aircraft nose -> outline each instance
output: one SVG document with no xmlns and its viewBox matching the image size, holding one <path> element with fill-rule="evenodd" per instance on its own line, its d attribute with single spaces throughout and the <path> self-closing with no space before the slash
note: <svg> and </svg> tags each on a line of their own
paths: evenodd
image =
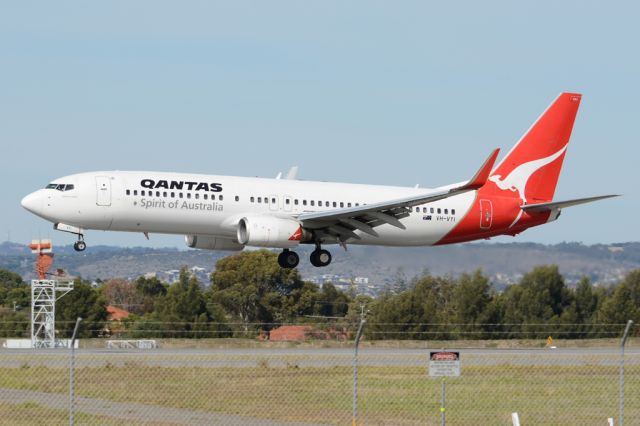
<svg viewBox="0 0 640 426">
<path fill-rule="evenodd" d="M 41 210 L 42 206 L 42 198 L 38 192 L 33 192 L 24 197 L 21 201 L 22 207 L 31 212 L 37 214 Z"/>
</svg>

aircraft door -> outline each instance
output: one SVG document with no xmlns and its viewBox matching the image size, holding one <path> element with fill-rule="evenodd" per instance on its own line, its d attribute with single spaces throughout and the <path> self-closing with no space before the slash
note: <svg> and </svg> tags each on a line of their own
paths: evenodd
<svg viewBox="0 0 640 426">
<path fill-rule="evenodd" d="M 109 177 L 105 176 L 96 176 L 96 182 L 97 198 L 96 204 L 99 206 L 111 206 L 111 182 Z"/>
<path fill-rule="evenodd" d="M 492 222 L 492 204 L 490 200 L 480 199 L 480 215 L 481 213 L 480 222 L 480 228 L 484 230 L 490 229 Z"/>
</svg>

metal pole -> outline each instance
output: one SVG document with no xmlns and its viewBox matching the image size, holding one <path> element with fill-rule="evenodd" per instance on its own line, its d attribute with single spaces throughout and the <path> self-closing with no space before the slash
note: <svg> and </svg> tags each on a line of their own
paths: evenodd
<svg viewBox="0 0 640 426">
<path fill-rule="evenodd" d="M 444 426 L 446 425 L 446 382 L 445 377 L 442 378 L 441 393 L 441 409 L 440 407 L 441 415 L 441 425 Z"/>
<path fill-rule="evenodd" d="M 624 425 L 624 356 L 626 340 L 627 340 L 630 329 L 633 324 L 633 320 L 628 320 L 627 324 L 625 328 L 621 344 L 621 356 L 620 360 L 619 381 L 619 425 L 622 426 Z"/>
<path fill-rule="evenodd" d="M 83 320 L 79 316 L 76 321 L 74 329 L 71 340 L 71 352 L 69 372 L 69 422 L 70 426 L 74 426 L 75 402 L 74 375 L 75 365 L 75 343 L 76 337 L 80 322 Z"/>
<path fill-rule="evenodd" d="M 357 426 L 357 408 L 358 386 L 358 354 L 359 342 L 361 338 L 362 332 L 363 327 L 366 321 L 363 317 L 361 320 L 357 332 L 355 344 L 355 349 L 353 363 L 353 396 L 352 419 L 352 426 Z"/>
</svg>

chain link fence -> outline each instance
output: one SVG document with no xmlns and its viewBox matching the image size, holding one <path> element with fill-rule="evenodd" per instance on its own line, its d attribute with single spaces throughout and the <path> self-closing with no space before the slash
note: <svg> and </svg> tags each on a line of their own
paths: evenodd
<svg viewBox="0 0 640 426">
<path fill-rule="evenodd" d="M 446 423 L 453 425 L 512 425 L 512 413 L 517 412 L 522 425 L 605 425 L 610 417 L 620 425 L 621 341 L 625 325 L 595 326 L 578 331 L 598 339 L 568 339 L 567 326 L 531 325 L 519 337 L 492 339 L 490 334 L 505 333 L 504 329 L 492 331 L 488 325 L 456 327 L 455 337 L 451 325 L 411 325 L 411 332 L 403 325 L 366 324 L 355 361 L 355 327 L 350 324 L 342 335 L 310 331 L 306 324 L 306 340 L 294 342 L 267 340 L 260 332 L 250 338 L 216 338 L 184 339 L 152 338 L 139 332 L 134 338 L 124 334 L 106 339 L 82 339 L 72 362 L 70 349 L 0 349 L 0 424 L 70 424 L 70 410 L 76 424 L 125 424 L 155 425 L 210 424 L 233 425 L 349 425 L 442 425 L 442 387 L 446 386 Z M 635 328 L 627 342 L 624 358 L 624 424 L 640 425 L 640 339 Z M 460 377 L 429 377 L 429 352 L 443 349 L 460 351 Z M 70 370 L 73 364 L 74 386 L 70 389 Z"/>
</svg>

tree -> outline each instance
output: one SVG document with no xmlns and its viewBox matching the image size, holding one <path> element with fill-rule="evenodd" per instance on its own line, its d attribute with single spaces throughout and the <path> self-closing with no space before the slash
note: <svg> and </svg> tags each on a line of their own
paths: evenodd
<svg viewBox="0 0 640 426">
<path fill-rule="evenodd" d="M 86 337 L 95 336 L 99 335 L 104 328 L 107 317 L 107 313 L 106 309 L 107 303 L 103 295 L 88 283 L 76 278 L 74 282 L 74 289 L 56 302 L 56 327 L 61 336 L 71 336 L 76 320 L 79 316 L 83 318 L 80 329 L 80 337 Z"/>
<path fill-rule="evenodd" d="M 388 293 L 381 296 L 371 305 L 371 314 L 370 325 L 367 329 L 375 333 L 376 338 L 411 338 L 415 339 L 432 338 L 449 338 L 448 330 L 452 329 L 448 326 L 436 326 L 435 324 L 448 324 L 454 319 L 452 299 L 454 280 L 448 277 L 436 277 L 426 274 L 412 282 L 408 290 L 396 295 Z"/>
<path fill-rule="evenodd" d="M 28 289 L 28 285 L 23 281 L 21 276 L 15 273 L 5 269 L 0 269 L 0 305 L 5 305 L 12 308 L 15 300 L 15 292 L 14 294 L 14 298 L 8 298 L 8 293 L 16 289 L 24 288 Z M 27 304 L 23 306 L 29 306 L 29 302 Z"/>
<path fill-rule="evenodd" d="M 135 284 L 127 280 L 121 279 L 112 279 L 103 284 L 101 289 L 106 300 L 109 305 L 115 306 L 130 312 L 138 314 L 142 312 L 142 305 L 143 297 L 137 290 Z"/>
<path fill-rule="evenodd" d="M 623 281 L 614 290 L 612 295 L 603 302 L 596 314 L 597 322 L 605 324 L 622 324 L 631 319 L 637 324 L 640 319 L 640 268 L 628 273 Z"/>
<path fill-rule="evenodd" d="M 592 322 L 592 318 L 598 306 L 599 298 L 599 294 L 593 291 L 593 287 L 589 278 L 584 276 L 578 283 L 575 291 L 574 302 L 576 315 L 576 319 L 578 323 L 588 324 Z"/>
<path fill-rule="evenodd" d="M 305 285 L 296 269 L 288 269 L 280 268 L 276 260 L 277 255 L 271 251 L 261 250 L 244 252 L 221 259 L 217 262 L 215 270 L 211 275 L 211 286 L 209 297 L 211 303 L 220 305 L 232 316 L 237 318 L 245 324 L 245 331 L 248 331 L 248 323 L 268 323 L 279 322 L 293 319 L 303 310 L 308 309 L 311 287 Z M 303 305 L 299 305 L 304 293 Z"/>
<path fill-rule="evenodd" d="M 486 320 L 485 315 L 486 308 L 492 299 L 490 282 L 487 277 L 483 276 L 480 270 L 476 270 L 472 275 L 465 273 L 458 279 L 453 291 L 453 307 L 455 314 L 455 321 L 459 324 L 467 324 L 472 325 Z"/>
<path fill-rule="evenodd" d="M 142 305 L 141 310 L 143 314 L 154 312 L 157 303 L 165 294 L 166 296 L 168 286 L 163 283 L 156 277 L 147 278 L 143 276 L 137 279 L 135 284 L 136 290 L 142 297 Z"/>
<path fill-rule="evenodd" d="M 165 321 L 190 323 L 189 322 L 197 322 L 202 314 L 207 314 L 206 301 L 202 290 L 200 284 L 195 276 L 189 274 L 185 266 L 180 271 L 179 280 L 168 288 L 166 295 L 159 301 L 157 311 L 157 316 Z"/>
</svg>

